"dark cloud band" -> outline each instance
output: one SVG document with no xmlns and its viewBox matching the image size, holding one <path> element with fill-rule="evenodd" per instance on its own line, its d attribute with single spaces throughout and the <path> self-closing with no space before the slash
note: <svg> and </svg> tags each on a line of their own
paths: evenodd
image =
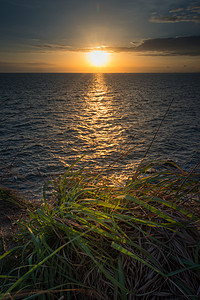
<svg viewBox="0 0 200 300">
<path fill-rule="evenodd" d="M 138 45 L 133 42 L 133 46 L 131 47 L 119 47 L 111 48 L 113 47 L 106 48 L 107 51 L 120 52 L 135 52 L 143 55 L 162 56 L 174 56 L 178 55 L 185 56 L 200 56 L 200 36 L 190 36 L 186 37 L 179 37 L 148 39 L 144 40 Z"/>
<path fill-rule="evenodd" d="M 141 55 L 162 56 L 174 56 L 178 55 L 185 56 L 200 56 L 200 36 L 189 36 L 185 37 L 179 37 L 148 39 L 144 40 L 140 43 L 136 42 L 131 42 L 132 46 L 126 47 L 108 47 L 104 46 L 92 49 L 90 48 L 76 48 L 66 45 L 47 44 L 35 45 L 38 50 L 46 52 L 49 51 L 57 51 L 89 52 L 93 50 L 100 50 L 110 52 L 133 52 L 137 53 Z"/>
<path fill-rule="evenodd" d="M 182 55 L 195 56 L 199 56 L 200 54 L 200 36 L 192 36 L 188 37 L 184 37 L 168 38 L 148 39 L 143 41 L 139 46 L 135 47 L 134 46 L 135 51 L 144 52 L 157 52 L 161 53 L 165 55 Z"/>
</svg>

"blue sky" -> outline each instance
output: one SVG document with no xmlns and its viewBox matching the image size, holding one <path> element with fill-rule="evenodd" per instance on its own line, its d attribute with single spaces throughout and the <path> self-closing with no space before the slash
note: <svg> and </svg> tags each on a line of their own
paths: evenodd
<svg viewBox="0 0 200 300">
<path fill-rule="evenodd" d="M 112 52 L 144 52 L 145 55 L 180 55 L 200 57 L 200 1 L 170 0 L 163 1 L 158 0 L 74 0 L 0 0 L 0 64 L 13 64 L 15 60 L 18 65 L 22 59 L 18 53 L 23 53 L 31 63 L 35 62 L 37 53 L 57 51 L 70 52 L 84 52 L 94 47 L 100 46 L 104 46 Z M 147 48 L 151 43 L 151 49 Z M 41 63 L 39 56 L 37 61 Z M 181 46 L 183 53 L 179 50 Z M 171 51 L 168 49 L 169 43 Z"/>
</svg>

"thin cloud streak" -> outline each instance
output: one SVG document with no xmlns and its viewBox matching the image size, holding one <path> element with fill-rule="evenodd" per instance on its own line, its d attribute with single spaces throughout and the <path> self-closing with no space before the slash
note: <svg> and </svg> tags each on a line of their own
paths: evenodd
<svg viewBox="0 0 200 300">
<path fill-rule="evenodd" d="M 45 49 L 50 50 L 62 50 L 66 51 L 67 50 L 71 50 L 69 49 L 73 47 L 69 45 L 52 44 L 35 44 L 37 45 L 33 45 L 33 47 L 45 50 Z"/>
</svg>

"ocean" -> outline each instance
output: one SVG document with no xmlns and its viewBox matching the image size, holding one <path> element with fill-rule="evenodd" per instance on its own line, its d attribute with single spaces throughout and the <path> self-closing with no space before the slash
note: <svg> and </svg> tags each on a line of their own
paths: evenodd
<svg viewBox="0 0 200 300">
<path fill-rule="evenodd" d="M 1 104 L 0 115 L 0 183 L 12 188 L 16 189 L 30 199 L 42 197 L 42 187 L 45 181 L 60 174 L 64 174 L 69 165 L 85 154 L 84 158 L 78 163 L 76 167 L 84 167 L 92 171 L 107 170 L 111 166 L 110 171 L 105 171 L 110 175 L 120 180 L 124 180 L 133 174 L 135 169 L 143 158 L 159 127 L 158 133 L 145 159 L 171 159 L 185 169 L 191 169 L 199 162 L 200 144 L 200 74 L 0 74 L 0 100 Z"/>
</svg>

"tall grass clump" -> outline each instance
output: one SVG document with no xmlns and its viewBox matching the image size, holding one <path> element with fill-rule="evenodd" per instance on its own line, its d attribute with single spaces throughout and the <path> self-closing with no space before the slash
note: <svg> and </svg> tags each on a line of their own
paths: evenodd
<svg viewBox="0 0 200 300">
<path fill-rule="evenodd" d="M 60 176 L 51 181 L 52 196 L 47 200 L 45 186 L 43 192 L 44 196 L 40 208 L 28 210 L 29 218 L 19 222 L 19 226 L 16 247 L 1 254 L 1 290 L 0 294 L 2 299 L 170 299 L 199 299 L 200 291 L 200 272 L 199 195 L 199 176 L 193 172 L 184 171 L 172 162 L 157 161 L 142 163 L 126 183 L 121 183 L 116 180 L 112 183 L 100 174 L 95 176 L 81 170 L 75 171 L 70 167 L 64 176 Z M 15 263 L 8 269 L 7 262 L 11 256 L 15 258 Z"/>
</svg>

